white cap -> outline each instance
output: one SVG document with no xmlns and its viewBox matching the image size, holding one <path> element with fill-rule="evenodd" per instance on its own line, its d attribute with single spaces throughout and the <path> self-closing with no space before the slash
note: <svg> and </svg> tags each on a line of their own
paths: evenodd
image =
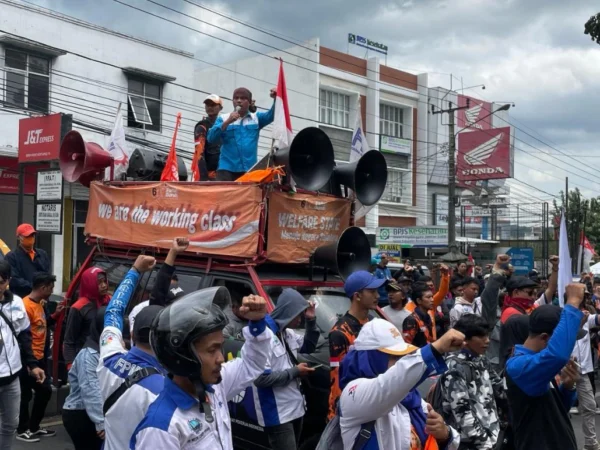
<svg viewBox="0 0 600 450">
<path fill-rule="evenodd" d="M 207 96 L 203 103 L 205 103 L 208 101 L 209 101 L 216 104 L 222 105 L 222 100 L 219 96 L 215 94 L 210 94 L 212 95 Z"/>
<path fill-rule="evenodd" d="M 405 342 L 400 331 L 391 323 L 385 320 L 379 318 L 375 318 L 363 326 L 359 334 L 354 343 L 354 349 L 358 351 L 365 350 L 378 350 L 391 355 L 403 356 L 418 350 L 418 348 Z"/>
</svg>

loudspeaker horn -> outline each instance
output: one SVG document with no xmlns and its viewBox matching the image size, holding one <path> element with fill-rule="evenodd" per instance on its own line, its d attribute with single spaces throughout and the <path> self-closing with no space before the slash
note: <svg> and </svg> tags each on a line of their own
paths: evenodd
<svg viewBox="0 0 600 450">
<path fill-rule="evenodd" d="M 352 273 L 358 270 L 368 270 L 371 260 L 371 250 L 369 241 L 363 230 L 358 227 L 349 227 L 342 233 L 337 242 L 316 248 L 311 258 L 314 265 L 332 269 L 336 271 L 340 276 L 344 280 Z"/>
<path fill-rule="evenodd" d="M 333 176 L 335 184 L 339 185 L 342 184 L 351 189 L 356 193 L 356 197 L 363 205 L 368 206 L 372 205 L 378 202 L 385 190 L 387 179 L 387 164 L 385 158 L 381 152 L 377 150 L 372 150 L 367 152 L 357 161 L 352 163 L 340 165 L 335 167 Z"/>
<path fill-rule="evenodd" d="M 59 155 L 59 163 L 61 172 L 64 178 L 70 182 L 78 182 L 84 186 L 89 187 L 92 180 L 99 179 L 103 177 L 105 169 L 113 164 L 113 156 L 96 143 L 86 142 L 78 131 L 72 130 L 66 134 L 61 144 Z"/>
<path fill-rule="evenodd" d="M 300 131 L 295 137 L 289 147 L 278 149 L 274 155 L 274 159 L 275 165 L 282 165 L 286 166 L 286 173 L 290 175 L 298 187 L 308 190 L 313 191 L 321 189 L 327 183 L 330 178 L 334 168 L 334 150 L 331 141 L 325 132 L 318 128 L 314 127 L 308 127 Z"/>
<path fill-rule="evenodd" d="M 131 155 L 129 162 L 127 173 L 127 177 L 135 180 L 152 181 L 160 181 L 161 175 L 166 162 L 167 156 L 152 150 L 145 150 L 136 148 Z M 178 156 L 177 159 L 178 165 L 179 181 L 187 181 L 187 169 L 182 158 Z"/>
</svg>

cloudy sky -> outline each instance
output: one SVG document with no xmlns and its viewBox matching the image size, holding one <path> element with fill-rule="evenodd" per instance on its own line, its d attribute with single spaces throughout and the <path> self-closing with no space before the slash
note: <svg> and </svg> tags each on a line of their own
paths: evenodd
<svg viewBox="0 0 600 450">
<path fill-rule="evenodd" d="M 515 189 L 539 199 L 547 199 L 564 187 L 564 177 L 569 176 L 570 187 L 578 186 L 587 197 L 600 195 L 600 181 L 595 168 L 600 162 L 598 147 L 600 131 L 597 108 L 600 103 L 600 47 L 583 34 L 584 24 L 591 15 L 600 12 L 599 1 L 579 0 L 570 3 L 563 0 L 405 0 L 372 2 L 376 7 L 366 7 L 367 2 L 354 0 L 295 1 L 255 0 L 251 2 L 229 1 L 201 2 L 205 6 L 294 42 L 320 37 L 322 45 L 346 52 L 347 33 L 353 32 L 389 46 L 388 65 L 415 73 L 429 72 L 429 85 L 450 87 L 450 74 L 454 74 L 453 88 L 459 86 L 461 76 L 466 86 L 484 83 L 487 90 L 470 91 L 484 100 L 515 102 L 510 121 L 517 128 L 515 178 L 533 184 L 540 191 L 527 187 L 515 180 L 511 182 Z M 26 0 L 121 32 L 194 52 L 198 57 L 216 63 L 251 56 L 250 52 L 235 45 L 244 45 L 262 52 L 270 52 L 272 48 L 248 41 L 248 37 L 283 50 L 292 44 L 195 6 L 201 0 L 98 0 L 94 2 L 75 0 Z M 186 26 L 232 42 L 227 44 L 191 30 L 132 9 L 124 3 Z M 181 12 L 185 16 L 158 6 L 159 2 Z M 225 28 L 219 30 L 196 19 Z M 245 37 L 234 36 L 226 30 L 237 32 Z"/>
</svg>

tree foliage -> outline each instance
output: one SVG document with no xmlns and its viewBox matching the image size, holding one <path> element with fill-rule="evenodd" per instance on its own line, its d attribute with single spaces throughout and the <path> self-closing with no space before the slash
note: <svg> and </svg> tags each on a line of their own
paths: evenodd
<svg viewBox="0 0 600 450">
<path fill-rule="evenodd" d="M 600 44 L 600 13 L 597 14 L 591 17 L 585 24 L 584 34 L 589 35 L 594 42 Z"/>
<path fill-rule="evenodd" d="M 576 248 L 579 242 L 580 237 L 580 233 L 584 230 L 587 237 L 590 242 L 595 245 L 600 243 L 600 197 L 589 199 L 583 199 L 578 187 L 574 190 L 570 190 L 568 194 L 568 206 L 567 225 L 569 238 L 572 248 Z M 561 210 L 566 206 L 564 191 L 560 191 L 560 204 L 553 200 L 554 209 L 551 214 L 553 219 L 552 223 L 558 234 L 561 216 Z M 585 230 L 584 229 L 584 218 L 585 220 Z"/>
</svg>

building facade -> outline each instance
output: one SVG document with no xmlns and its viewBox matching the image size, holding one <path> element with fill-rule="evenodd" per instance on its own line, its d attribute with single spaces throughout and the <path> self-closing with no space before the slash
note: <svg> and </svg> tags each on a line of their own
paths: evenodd
<svg viewBox="0 0 600 450">
<path fill-rule="evenodd" d="M 14 248 L 17 222 L 17 201 L 18 175 L 16 171 L 19 142 L 19 119 L 58 112 L 73 115 L 73 129 L 80 131 L 86 141 L 95 142 L 106 148 L 119 105 L 123 112 L 123 121 L 130 151 L 135 148 L 150 149 L 166 153 L 171 142 L 177 112 L 182 112 L 183 118 L 178 141 L 179 155 L 190 159 L 193 151 L 193 128 L 204 108 L 194 107 L 192 89 L 194 73 L 193 54 L 135 38 L 48 10 L 8 0 L 0 0 L 0 131 L 0 207 L 3 219 L 0 223 L 0 238 Z M 63 208 L 63 234 L 51 236 L 40 234 L 40 245 L 51 254 L 53 272 L 61 282 L 56 285 L 57 294 L 66 288 L 72 275 L 89 250 L 84 243 L 83 229 L 87 212 L 88 191 L 80 185 L 65 183 L 65 198 Z M 35 172 L 41 167 L 57 166 L 57 161 L 49 161 L 43 165 L 25 166 L 24 222 L 34 223 Z"/>
</svg>

